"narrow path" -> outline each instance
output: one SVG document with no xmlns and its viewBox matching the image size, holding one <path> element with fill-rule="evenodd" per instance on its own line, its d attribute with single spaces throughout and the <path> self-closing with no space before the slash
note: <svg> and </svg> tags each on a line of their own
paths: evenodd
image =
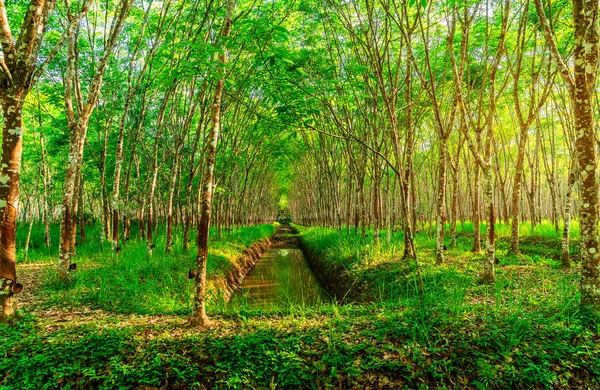
<svg viewBox="0 0 600 390">
<path fill-rule="evenodd" d="M 17 265 L 18 269 L 18 281 L 23 284 L 24 288 L 22 292 L 18 296 L 18 307 L 29 311 L 34 307 L 47 301 L 47 299 L 40 291 L 42 286 L 46 279 L 47 275 L 51 268 L 49 263 L 23 263 Z"/>
</svg>

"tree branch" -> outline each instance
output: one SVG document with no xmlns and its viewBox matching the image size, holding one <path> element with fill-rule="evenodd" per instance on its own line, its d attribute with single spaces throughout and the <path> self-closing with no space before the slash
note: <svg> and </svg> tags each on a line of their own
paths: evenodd
<svg viewBox="0 0 600 390">
<path fill-rule="evenodd" d="M 546 38 L 546 42 L 559 68 L 559 70 L 564 82 L 569 86 L 570 91 L 574 90 L 575 83 L 571 72 L 564 61 L 558 50 L 554 34 L 544 11 L 542 0 L 534 0 L 538 16 L 542 25 L 545 38 Z"/>
</svg>

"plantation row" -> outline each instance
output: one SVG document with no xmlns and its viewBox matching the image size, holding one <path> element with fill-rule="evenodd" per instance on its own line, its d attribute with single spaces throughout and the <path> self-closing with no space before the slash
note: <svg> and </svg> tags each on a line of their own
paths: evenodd
<svg viewBox="0 0 600 390">
<path fill-rule="evenodd" d="M 458 245 L 458 223 L 474 222 L 473 253 L 484 252 L 481 279 L 491 284 L 496 279 L 496 221 L 510 226 L 510 252 L 518 256 L 523 222 L 534 228 L 549 219 L 562 241 L 562 265 L 570 268 L 570 221 L 577 220 L 580 230 L 581 304 L 594 312 L 600 305 L 600 262 L 596 128 L 596 79 L 600 38 L 598 0 L 548 1 L 543 0 L 446 2 L 372 0 L 328 1 L 185 1 L 81 0 L 66 2 L 30 0 L 0 3 L 0 100 L 2 104 L 2 161 L 0 165 L 0 319 L 5 320 L 14 313 L 15 294 L 24 289 L 17 272 L 16 237 L 17 223 L 44 223 L 46 232 L 42 242 L 59 257 L 57 272 L 62 280 L 71 279 L 78 237 L 84 237 L 86 222 L 101 221 L 101 239 L 110 243 L 117 265 L 137 223 L 137 236 L 146 241 L 147 255 L 155 256 L 156 230 L 165 228 L 165 253 L 174 252 L 174 226 L 183 226 L 182 250 L 197 240 L 194 324 L 207 325 L 206 300 L 210 225 L 219 232 L 287 217 L 301 225 L 348 227 L 379 242 L 383 231 L 402 230 L 404 257 L 418 263 L 419 232 L 435 227 L 437 264 L 445 263 L 446 248 Z M 60 237 L 52 239 L 50 225 L 60 223 Z"/>
</svg>

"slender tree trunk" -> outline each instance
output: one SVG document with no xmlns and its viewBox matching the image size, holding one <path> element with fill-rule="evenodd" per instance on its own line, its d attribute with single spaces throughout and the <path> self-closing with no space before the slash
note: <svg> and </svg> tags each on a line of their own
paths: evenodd
<svg viewBox="0 0 600 390">
<path fill-rule="evenodd" d="M 482 279 L 487 282 L 493 282 L 495 279 L 495 214 L 493 198 L 493 191 L 492 168 L 490 166 L 483 169 L 485 185 L 484 202 L 488 219 L 486 228 L 485 247 L 486 256 L 484 262 L 484 267 Z"/>
<path fill-rule="evenodd" d="M 577 174 L 576 174 L 574 166 L 569 174 L 567 185 L 567 191 L 565 196 L 564 213 L 564 223 L 562 239 L 562 247 L 561 262 L 563 267 L 568 268 L 570 267 L 570 229 L 572 209 L 572 205 L 573 201 L 572 196 Z"/>
<path fill-rule="evenodd" d="M 528 128 L 529 127 L 522 124 L 520 127 L 520 131 L 518 149 L 515 171 L 513 179 L 513 185 L 511 203 L 511 245 L 509 251 L 510 254 L 517 255 L 519 254 L 519 234 L 520 204 L 522 183 L 525 155 L 525 150 L 527 142 Z"/>
<path fill-rule="evenodd" d="M 79 218 L 78 216 L 79 226 L 80 236 L 81 242 L 84 242 L 86 237 L 85 228 L 85 215 L 84 190 L 84 186 L 85 182 L 83 181 L 83 177 L 80 176 L 79 201 Z"/>
<path fill-rule="evenodd" d="M 354 175 L 356 175 L 357 183 L 355 194 L 354 218 L 354 234 L 358 234 L 358 230 L 360 226 L 360 213 L 361 189 L 362 185 L 358 171 L 355 165 Z"/>
<path fill-rule="evenodd" d="M 28 258 L 28 255 L 30 243 L 31 234 L 33 226 L 34 219 L 33 216 L 32 216 L 29 224 L 27 236 L 25 244 L 25 248 L 24 253 L 25 251 L 24 257 L 24 261 L 26 262 Z"/>
<path fill-rule="evenodd" d="M 448 146 L 446 137 L 439 137 L 439 144 L 438 177 L 438 183 L 436 203 L 436 263 L 440 264 L 444 263 L 444 228 L 445 220 L 444 215 L 445 211 L 446 189 L 446 179 Z"/>
<path fill-rule="evenodd" d="M 46 247 L 51 247 L 50 224 L 49 190 L 48 190 L 50 179 L 50 171 L 48 166 L 46 149 L 45 146 L 44 136 L 40 132 L 40 152 L 42 163 L 42 170 L 43 198 L 43 212 L 44 234 L 44 240 Z"/>
<path fill-rule="evenodd" d="M 224 75 L 216 85 L 213 101 L 211 116 L 211 126 L 208 139 L 208 146 L 206 154 L 206 168 L 203 183 L 202 201 L 201 210 L 200 221 L 198 229 L 198 250 L 196 262 L 196 282 L 194 306 L 192 316 L 189 323 L 193 326 L 204 326 L 208 324 L 208 318 L 206 312 L 206 265 L 208 257 L 208 246 L 210 222 L 211 217 L 214 173 L 220 126 L 222 97 L 225 81 Z M 226 37 L 230 36 L 233 19 L 234 0 L 227 0 L 225 17 L 220 35 Z M 219 55 L 219 60 L 222 64 L 226 64 L 227 54 L 224 52 Z"/>
<path fill-rule="evenodd" d="M 453 176 L 452 178 L 453 182 L 452 192 L 451 215 L 452 220 L 451 223 L 451 247 L 456 247 L 456 239 L 457 217 L 458 208 L 459 186 L 459 166 L 458 166 L 460 158 L 458 158 L 456 164 L 456 168 L 452 168 Z M 458 152 L 460 153 L 460 148 Z"/>
<path fill-rule="evenodd" d="M 481 247 L 480 219 L 480 178 L 481 170 L 478 164 L 475 161 L 474 165 L 473 186 L 473 196 L 474 200 L 473 205 L 473 214 L 474 236 L 474 241 L 472 251 L 475 252 L 481 252 L 482 248 Z"/>
<path fill-rule="evenodd" d="M 80 162 L 77 172 L 76 182 L 73 203 L 73 221 L 72 221 L 70 234 L 71 240 L 71 259 L 76 255 L 76 247 L 77 229 L 80 224 L 79 216 L 81 215 L 79 211 L 81 206 L 80 198 L 80 194 L 82 182 L 81 171 L 81 166 L 82 162 Z"/>
<path fill-rule="evenodd" d="M 407 73 L 405 79 L 405 98 L 408 103 L 405 110 L 406 120 L 406 134 L 404 170 L 404 179 L 402 185 L 403 210 L 404 218 L 404 249 L 403 258 L 416 258 L 413 237 L 414 230 L 416 227 L 416 215 L 415 210 L 416 204 L 414 188 L 414 172 L 413 159 L 414 147 L 415 129 L 413 123 L 412 88 L 412 63 L 407 63 Z"/>
<path fill-rule="evenodd" d="M 158 130 L 155 136 L 155 140 L 153 149 L 152 166 L 152 170 L 150 182 L 150 188 L 148 192 L 147 202 L 148 210 L 147 220 L 146 241 L 147 251 L 150 256 L 152 256 L 152 251 L 154 247 L 153 238 L 154 209 L 154 195 L 156 187 L 159 167 L 158 154 L 160 139 L 162 135 L 164 118 L 168 103 L 172 95 L 176 88 L 173 85 L 165 94 L 164 99 L 162 103 L 157 121 Z"/>
<path fill-rule="evenodd" d="M 101 237 L 105 237 L 109 241 L 112 239 L 111 234 L 110 213 L 109 202 L 107 193 L 106 188 L 106 179 L 105 164 L 101 174 L 101 180 L 100 184 L 102 189 L 102 208 L 103 212 L 102 219 L 102 224 L 103 236 L 101 233 Z"/>
<path fill-rule="evenodd" d="M 373 177 L 373 185 L 372 198 L 373 210 L 374 222 L 373 229 L 374 235 L 373 240 L 376 245 L 379 243 L 380 233 L 379 231 L 380 227 L 381 210 L 380 209 L 380 184 L 379 163 L 378 158 L 374 158 Z"/>
<path fill-rule="evenodd" d="M 154 201 L 153 201 L 156 184 L 157 172 L 158 169 L 156 167 L 156 171 L 153 175 L 151 186 L 148 196 L 148 211 L 146 223 L 147 224 L 146 237 L 146 241 L 147 251 L 150 256 L 152 256 L 153 248 L 154 248 L 153 237 L 154 210 Z"/>
<path fill-rule="evenodd" d="M 176 155 L 174 159 L 172 175 L 170 186 L 168 202 L 167 217 L 166 241 L 165 252 L 169 254 L 172 253 L 173 239 L 173 201 L 175 190 L 177 183 L 177 173 L 179 169 L 179 164 L 178 147 L 175 150 Z"/>
<path fill-rule="evenodd" d="M 61 224 L 60 253 L 58 271 L 61 279 L 68 279 L 71 267 L 71 257 L 75 248 L 72 240 L 73 230 L 76 226 L 74 219 L 77 211 L 79 180 L 83 158 L 83 154 L 89 119 L 99 98 L 104 73 L 122 27 L 131 7 L 133 0 L 121 0 L 118 5 L 117 16 L 110 29 L 102 57 L 98 61 L 85 102 L 79 92 L 79 79 L 76 73 L 78 69 L 77 63 L 78 59 L 76 28 L 79 22 L 67 11 L 70 17 L 68 40 L 67 64 L 65 74 L 64 96 L 67 120 L 71 136 L 68 162 L 63 190 L 63 212 Z M 79 108 L 75 111 L 73 103 L 73 91 Z"/>
<path fill-rule="evenodd" d="M 184 219 L 185 219 L 184 223 L 183 236 L 183 250 L 188 252 L 189 248 L 189 241 L 190 243 L 189 233 L 192 221 L 191 212 L 188 207 L 186 207 L 185 212 Z"/>
<path fill-rule="evenodd" d="M 111 203 L 112 209 L 112 248 L 116 256 L 118 256 L 119 249 L 119 218 L 120 220 L 119 212 L 120 208 L 119 201 L 119 197 L 121 170 L 123 159 L 123 148 L 124 128 L 124 124 L 122 124 L 117 142 L 116 152 L 115 170 L 113 184 L 113 191 Z M 126 112 L 122 115 L 126 116 Z"/>
<path fill-rule="evenodd" d="M 144 221 L 145 213 L 146 200 L 145 197 L 142 201 L 142 203 L 139 214 L 138 229 L 138 237 L 140 240 L 144 240 L 146 235 L 145 230 L 145 219 Z"/>
</svg>

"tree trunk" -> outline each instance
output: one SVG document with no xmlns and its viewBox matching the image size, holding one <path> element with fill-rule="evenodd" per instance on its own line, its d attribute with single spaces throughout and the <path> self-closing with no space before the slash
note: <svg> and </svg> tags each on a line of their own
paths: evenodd
<svg viewBox="0 0 600 390">
<path fill-rule="evenodd" d="M 453 177 L 452 176 L 453 184 L 452 191 L 451 216 L 452 220 L 451 221 L 451 247 L 456 247 L 456 239 L 457 217 L 458 208 L 459 186 L 459 175 L 460 171 L 459 169 L 460 157 L 459 155 L 455 166 L 452 167 Z M 460 148 L 458 152 L 460 155 Z"/>
<path fill-rule="evenodd" d="M 446 191 L 447 151 L 448 146 L 446 137 L 440 137 L 439 140 L 438 181 L 436 204 L 436 262 L 438 265 L 444 263 L 444 228 L 445 220 L 444 216 L 445 210 Z"/>
<path fill-rule="evenodd" d="M 172 175 L 169 192 L 167 216 L 166 238 L 165 253 L 169 254 L 172 253 L 173 239 L 173 200 L 176 186 L 177 182 L 177 175 L 179 167 L 178 147 L 175 150 L 176 155 L 174 159 Z"/>
<path fill-rule="evenodd" d="M 598 66 L 598 52 L 600 35 L 598 29 L 598 14 L 599 8 L 597 0 L 573 0 L 574 30 L 575 34 L 574 61 L 574 71 L 573 116 L 575 120 L 576 149 L 581 197 L 580 222 L 582 249 L 581 253 L 582 267 L 581 294 L 581 306 L 600 310 L 600 260 L 598 230 L 598 185 L 597 176 L 596 141 L 594 117 L 594 99 L 595 79 Z"/>
<path fill-rule="evenodd" d="M 520 127 L 520 131 L 517 158 L 514 176 L 511 203 L 512 201 L 511 210 L 511 245 L 508 253 L 514 255 L 519 255 L 519 228 L 520 208 L 519 210 L 520 203 L 525 154 L 525 150 L 527 142 L 528 128 L 522 124 Z"/>
<path fill-rule="evenodd" d="M 140 240 L 144 240 L 146 235 L 145 230 L 145 226 L 144 219 L 145 213 L 146 199 L 144 199 L 143 198 L 141 207 L 139 212 L 138 231 L 138 237 Z"/>
<path fill-rule="evenodd" d="M 152 256 L 152 251 L 154 247 L 153 238 L 154 208 L 154 195 L 156 187 L 159 167 L 158 158 L 158 153 L 160 140 L 162 135 L 164 118 L 168 103 L 172 95 L 176 88 L 173 86 L 165 93 L 157 121 L 158 130 L 156 134 L 153 148 L 152 167 L 152 171 L 150 184 L 150 188 L 148 192 L 147 204 L 148 208 L 147 224 L 146 239 L 147 251 L 150 256 Z"/>
<path fill-rule="evenodd" d="M 493 192 L 492 169 L 490 165 L 483 170 L 485 183 L 484 202 L 488 219 L 486 228 L 485 249 L 486 254 L 484 262 L 484 267 L 482 279 L 487 282 L 493 282 L 495 279 L 495 214 L 493 198 Z"/>
<path fill-rule="evenodd" d="M 206 167 L 204 176 L 200 220 L 198 228 L 198 249 L 196 262 L 195 295 L 193 312 L 189 322 L 193 326 L 204 326 L 208 324 L 208 318 L 206 312 L 206 265 L 208 258 L 208 246 L 210 222 L 211 217 L 214 173 L 218 140 L 220 127 L 222 97 L 225 81 L 225 76 L 222 76 L 215 88 L 211 116 L 211 126 L 208 139 L 208 145 L 206 153 Z M 226 13 L 221 32 L 221 37 L 226 37 L 230 36 L 233 19 L 234 0 L 227 0 Z M 220 63 L 225 64 L 227 59 L 226 51 L 218 55 Z"/>
<path fill-rule="evenodd" d="M 75 222 L 76 210 L 76 203 L 78 199 L 78 194 L 76 193 L 79 170 L 82 161 L 84 144 L 86 133 L 86 129 L 81 127 L 79 121 L 69 126 L 71 135 L 70 147 L 68 157 L 68 162 L 63 187 L 63 210 L 61 220 L 61 229 L 58 270 L 60 279 L 67 279 L 70 273 L 71 259 L 74 250 L 72 238 L 72 233 Z"/>
<path fill-rule="evenodd" d="M 89 89 L 87 97 L 84 101 L 80 93 L 77 62 L 79 58 L 77 46 L 78 39 L 76 31 L 79 21 L 67 10 L 70 21 L 67 36 L 68 43 L 67 62 L 64 79 L 64 92 L 65 108 L 68 125 L 71 136 L 68 162 L 63 190 L 63 211 L 61 223 L 60 252 L 58 271 L 61 279 L 68 279 L 71 266 L 71 257 L 75 248 L 72 238 L 76 227 L 75 218 L 77 210 L 78 192 L 83 158 L 83 154 L 89 119 L 99 98 L 104 73 L 122 27 L 131 7 L 133 0 L 121 0 L 118 5 L 117 15 L 111 26 L 102 56 L 97 62 Z M 73 91 L 79 108 L 75 109 L 73 103 Z"/>
<path fill-rule="evenodd" d="M 50 224 L 49 190 L 48 190 L 50 179 L 50 171 L 48 166 L 46 149 L 45 146 L 44 136 L 40 133 L 40 151 L 42 166 L 42 172 L 43 194 L 44 197 L 43 202 L 43 212 L 44 234 L 44 240 L 46 247 L 51 247 Z"/>
<path fill-rule="evenodd" d="M 561 263 L 563 267 L 568 268 L 570 267 L 570 228 L 572 209 L 572 205 L 573 201 L 572 199 L 573 189 L 576 179 L 576 173 L 573 167 L 569 175 L 567 185 L 567 191 L 565 196 L 564 215 L 564 223 L 562 239 L 562 246 Z"/>
<path fill-rule="evenodd" d="M 380 232 L 379 233 L 380 225 L 381 214 L 380 205 L 380 181 L 379 166 L 379 162 L 377 157 L 375 157 L 373 167 L 373 187 L 372 196 L 373 214 L 374 220 L 373 229 L 374 235 L 373 240 L 375 245 L 379 244 Z"/>
<path fill-rule="evenodd" d="M 25 244 L 24 255 L 24 261 L 26 262 L 28 258 L 28 255 L 30 243 L 31 234 L 33 226 L 34 219 L 32 215 L 29 224 L 28 231 L 26 240 Z"/>
<path fill-rule="evenodd" d="M 38 55 L 44 36 L 45 28 L 55 5 L 55 0 L 37 1 L 31 0 L 20 25 L 14 26 L 19 33 L 19 37 L 13 37 L 7 16 L 7 11 L 4 0 L 0 2 L 0 43 L 2 54 L 0 61 L 0 100 L 2 107 L 2 153 L 0 171 L 0 304 L 0 322 L 14 314 L 14 294 L 23 288 L 16 282 L 16 245 L 15 241 L 22 145 L 22 111 L 25 98 L 46 65 L 56 54 L 58 50 L 51 51 L 38 68 Z"/>
<path fill-rule="evenodd" d="M 474 236 L 474 241 L 472 251 L 475 252 L 481 252 L 482 248 L 481 247 L 480 219 L 480 176 L 481 170 L 477 162 L 474 163 L 473 196 L 474 200 L 473 205 L 473 214 Z"/>
<path fill-rule="evenodd" d="M 80 236 L 81 242 L 84 242 L 86 237 L 85 228 L 85 217 L 84 188 L 84 184 L 83 177 L 80 176 L 79 201 L 79 215 L 78 219 Z"/>
<path fill-rule="evenodd" d="M 111 236 L 110 212 L 109 203 L 108 197 L 106 189 L 106 173 L 105 162 L 103 165 L 100 184 L 102 189 L 102 225 L 103 235 L 101 232 L 101 237 L 109 241 L 112 239 Z"/>
<path fill-rule="evenodd" d="M 402 190 L 404 222 L 404 249 L 403 258 L 416 258 L 413 237 L 413 232 L 416 226 L 416 216 L 415 209 L 416 203 L 414 193 L 414 172 L 413 159 L 414 147 L 415 129 L 413 123 L 412 86 L 412 65 L 409 61 L 407 64 L 407 71 L 405 79 L 405 98 L 408 103 L 405 110 L 406 120 L 406 134 L 404 172 L 404 179 L 402 185 Z"/>
<path fill-rule="evenodd" d="M 2 134 L 2 150 L 0 174 L 0 213 L 2 220 L 0 227 L 0 305 L 2 310 L 0 314 L 0 321 L 4 321 L 14 313 L 15 302 L 13 288 L 16 283 L 16 239 L 15 241 L 20 170 L 22 150 L 22 121 L 23 97 L 19 94 L 6 94 L 2 102 L 3 123 Z"/>
</svg>

